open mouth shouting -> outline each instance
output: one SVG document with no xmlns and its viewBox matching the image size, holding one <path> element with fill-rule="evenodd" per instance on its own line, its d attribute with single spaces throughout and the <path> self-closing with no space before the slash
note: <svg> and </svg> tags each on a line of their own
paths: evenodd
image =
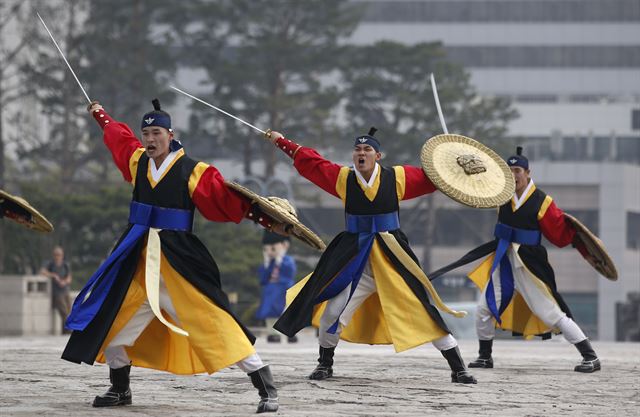
<svg viewBox="0 0 640 417">
<path fill-rule="evenodd" d="M 364 168 L 365 164 L 366 161 L 364 157 L 359 157 L 357 160 L 358 167 L 363 168 Z"/>
<path fill-rule="evenodd" d="M 157 149 L 155 145 L 149 144 L 146 148 L 147 152 L 152 153 Z"/>
</svg>

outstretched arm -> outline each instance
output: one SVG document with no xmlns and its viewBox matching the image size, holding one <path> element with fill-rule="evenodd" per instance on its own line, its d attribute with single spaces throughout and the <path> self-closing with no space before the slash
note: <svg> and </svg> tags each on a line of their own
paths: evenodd
<svg viewBox="0 0 640 417">
<path fill-rule="evenodd" d="M 268 139 L 286 154 L 293 159 L 296 170 L 304 177 L 325 191 L 337 197 L 341 198 L 336 189 L 339 174 L 342 166 L 334 163 L 325 159 L 312 148 L 304 147 L 294 142 L 287 139 L 278 132 L 272 132 Z"/>
<path fill-rule="evenodd" d="M 223 176 L 214 166 L 199 162 L 194 169 L 189 179 L 189 191 L 193 202 L 203 216 L 209 220 L 220 222 L 232 222 L 239 223 L 245 218 L 249 219 L 270 230 L 279 225 L 270 217 L 262 212 L 257 205 L 253 204 L 246 198 L 225 185 Z"/>
<path fill-rule="evenodd" d="M 538 214 L 538 220 L 542 233 L 550 242 L 559 247 L 563 247 L 573 242 L 576 232 L 574 228 L 566 219 L 562 210 L 556 206 L 551 197 L 547 196 L 544 201 L 542 206 Z M 579 246 L 577 250 L 581 250 Z"/>
<path fill-rule="evenodd" d="M 396 167 L 396 176 L 397 188 L 399 192 L 399 200 L 408 200 L 423 195 L 431 193 L 437 190 L 433 183 L 429 179 L 421 168 L 409 165 L 405 165 L 400 167 Z M 402 175 L 398 175 L 399 173 L 397 168 L 404 170 L 404 187 L 402 187 Z M 400 193 L 401 189 L 404 189 L 404 193 Z"/>
<path fill-rule="evenodd" d="M 103 130 L 103 139 L 106 146 L 111 151 L 114 162 L 122 174 L 125 180 L 132 183 L 134 180 L 138 161 L 144 150 L 141 143 L 127 125 L 116 121 L 109 115 L 105 111 L 100 104 L 93 101 L 89 108 L 91 114 Z"/>
</svg>

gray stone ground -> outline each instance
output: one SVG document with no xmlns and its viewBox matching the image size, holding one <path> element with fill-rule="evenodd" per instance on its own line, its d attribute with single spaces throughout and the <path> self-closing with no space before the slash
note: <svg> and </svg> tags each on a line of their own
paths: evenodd
<svg viewBox="0 0 640 417">
<path fill-rule="evenodd" d="M 496 369 L 474 371 L 480 384 L 471 386 L 450 383 L 448 367 L 439 353 L 430 344 L 398 355 L 388 346 L 367 346 L 341 343 L 336 354 L 335 377 L 325 381 L 310 381 L 305 378 L 315 364 L 317 346 L 313 333 L 306 333 L 297 345 L 257 343 L 258 353 L 272 365 L 279 389 L 281 408 L 277 416 L 415 416 L 429 414 L 523 416 L 636 416 L 640 414 L 640 344 L 616 343 L 593 343 L 603 362 L 603 371 L 586 375 L 572 372 L 579 356 L 573 347 L 561 339 L 543 342 L 533 341 L 497 340 L 494 350 Z M 0 338 L 0 416 L 245 416 L 254 412 L 258 397 L 247 376 L 235 367 L 213 375 L 181 376 L 135 368 L 132 372 L 133 406 L 110 409 L 93 409 L 90 404 L 93 396 L 104 391 L 108 384 L 108 369 L 104 366 L 80 366 L 58 359 L 66 340 L 62 337 Z M 466 362 L 475 357 L 476 341 L 461 341 L 462 352 Z"/>
</svg>

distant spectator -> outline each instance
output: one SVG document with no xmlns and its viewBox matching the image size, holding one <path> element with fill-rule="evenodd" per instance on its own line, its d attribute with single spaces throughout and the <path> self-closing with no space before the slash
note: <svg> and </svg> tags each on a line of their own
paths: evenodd
<svg viewBox="0 0 640 417">
<path fill-rule="evenodd" d="M 281 339 L 279 333 L 273 329 L 273 325 L 285 309 L 286 301 L 286 291 L 295 283 L 296 265 L 295 260 L 287 254 L 290 244 L 290 238 L 282 235 L 265 230 L 262 241 L 263 245 L 263 265 L 259 267 L 258 275 L 262 289 L 262 295 L 260 304 L 256 312 L 256 318 L 264 320 L 268 330 L 267 341 L 271 343 L 279 343 Z M 297 342 L 297 337 L 290 337 L 287 342 L 292 343 Z"/>
<path fill-rule="evenodd" d="M 64 258 L 64 251 L 62 247 L 55 246 L 52 253 L 52 259 L 40 271 L 41 274 L 50 278 L 52 283 L 52 308 L 57 311 L 61 318 L 62 324 L 62 334 L 71 333 L 64 328 L 64 324 L 70 312 L 71 308 L 70 286 L 72 279 L 71 270 Z"/>
</svg>

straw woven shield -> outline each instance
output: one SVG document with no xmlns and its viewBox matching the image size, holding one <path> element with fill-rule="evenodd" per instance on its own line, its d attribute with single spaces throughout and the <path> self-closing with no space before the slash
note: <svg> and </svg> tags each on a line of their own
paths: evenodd
<svg viewBox="0 0 640 417">
<path fill-rule="evenodd" d="M 606 278 L 615 282 L 618 278 L 617 270 L 612 260 L 606 250 L 602 241 L 590 231 L 587 227 L 574 217 L 564 212 L 565 217 L 574 227 L 576 231 L 576 238 L 582 242 L 589 256 L 583 256 L 588 263 L 602 275 Z"/>
<path fill-rule="evenodd" d="M 326 247 L 325 243 L 313 232 L 298 220 L 295 210 L 288 200 L 277 197 L 263 197 L 257 194 L 245 187 L 237 183 L 229 181 L 225 181 L 225 185 L 246 197 L 253 203 L 257 204 L 263 212 L 271 217 L 276 221 L 288 225 L 292 226 L 291 234 L 298 239 L 317 250 L 323 251 Z"/>
<path fill-rule="evenodd" d="M 7 193 L 3 190 L 0 190 L 0 218 L 4 217 L 12 220 L 31 229 L 41 232 L 49 232 L 53 231 L 53 226 L 43 215 L 34 208 L 25 200 L 19 197 Z"/>
<path fill-rule="evenodd" d="M 515 182 L 508 166 L 504 160 L 491 149 L 475 140 L 461 135 L 451 134 L 442 134 L 431 138 L 423 145 L 421 153 L 421 161 L 424 172 L 437 188 L 447 196 L 460 203 L 475 208 L 489 208 L 501 206 L 511 199 L 515 191 Z"/>
</svg>

